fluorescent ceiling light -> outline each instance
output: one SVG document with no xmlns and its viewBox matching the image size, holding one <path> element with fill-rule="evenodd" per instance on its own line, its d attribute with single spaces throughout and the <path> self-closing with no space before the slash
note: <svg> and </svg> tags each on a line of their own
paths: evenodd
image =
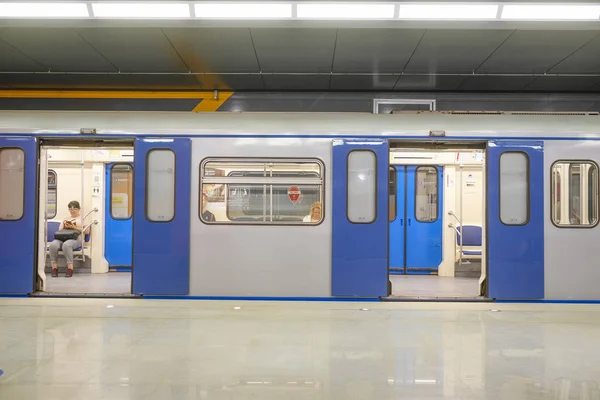
<svg viewBox="0 0 600 400">
<path fill-rule="evenodd" d="M 291 4 L 261 3 L 262 4 L 239 3 L 200 3 L 195 5 L 195 13 L 197 18 L 241 18 L 245 19 L 262 18 L 292 18 L 292 8 Z"/>
<path fill-rule="evenodd" d="M 400 19 L 462 19 L 466 20 L 479 19 L 494 19 L 497 17 L 498 5 L 477 5 L 455 4 L 403 4 L 400 5 L 399 16 Z"/>
<path fill-rule="evenodd" d="M 87 18 L 89 15 L 86 4 L 82 3 L 21 3 L 0 3 L 0 17 L 13 18 Z"/>
<path fill-rule="evenodd" d="M 392 19 L 394 16 L 394 4 L 340 4 L 297 4 L 297 18 L 324 19 Z"/>
<path fill-rule="evenodd" d="M 553 5 L 548 4 L 544 5 L 504 5 L 501 18 L 506 19 L 535 20 L 597 20 L 600 16 L 600 6 L 596 5 Z"/>
<path fill-rule="evenodd" d="M 167 3 L 92 3 L 94 17 L 103 18 L 190 18 L 189 4 Z"/>
</svg>

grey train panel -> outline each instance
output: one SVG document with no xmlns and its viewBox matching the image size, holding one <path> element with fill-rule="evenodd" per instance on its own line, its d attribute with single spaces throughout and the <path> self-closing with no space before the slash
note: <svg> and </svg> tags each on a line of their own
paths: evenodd
<svg viewBox="0 0 600 400">
<path fill-rule="evenodd" d="M 318 297 L 331 295 L 331 240 L 332 234 L 331 211 L 331 139 L 299 139 L 201 138 L 192 140 L 192 184 L 191 213 L 190 296 L 223 296 Z M 319 226 L 263 226 L 241 225 L 206 225 L 198 218 L 199 174 L 199 165 L 205 157 L 275 157 L 318 158 L 325 164 L 325 219 Z"/>
<path fill-rule="evenodd" d="M 593 160 L 600 165 L 600 141 L 546 141 L 544 147 L 545 229 L 545 299 L 578 300 L 600 299 L 600 270 L 596 254 L 600 240 L 600 226 L 593 228 L 557 228 L 550 219 L 550 201 L 551 167 L 556 160 Z"/>
</svg>

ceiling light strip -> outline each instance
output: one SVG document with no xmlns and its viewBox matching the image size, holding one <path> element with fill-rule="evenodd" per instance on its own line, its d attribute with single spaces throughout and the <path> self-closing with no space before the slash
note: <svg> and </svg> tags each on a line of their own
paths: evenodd
<svg viewBox="0 0 600 400">
<path fill-rule="evenodd" d="M 166 2 L 146 1 L 104 2 L 92 1 L 52 2 L 4 1 L 0 0 L 0 18 L 59 19 L 193 19 L 256 20 L 367 20 L 483 21 L 598 21 L 600 17 L 600 1 L 594 4 L 544 3 L 531 3 L 527 4 L 502 2 L 480 3 L 437 3 L 433 2 L 421 3 L 417 2 L 409 3 L 362 3 L 347 1 L 302 2 L 291 1 L 246 3 L 242 2 L 202 2 L 196 1 Z"/>
</svg>

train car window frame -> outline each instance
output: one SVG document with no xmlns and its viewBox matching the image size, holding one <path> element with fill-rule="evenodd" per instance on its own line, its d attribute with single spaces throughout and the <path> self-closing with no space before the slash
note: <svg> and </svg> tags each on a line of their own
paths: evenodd
<svg viewBox="0 0 600 400">
<path fill-rule="evenodd" d="M 21 176 L 23 184 L 22 200 L 21 204 L 20 215 L 18 218 L 12 218 L 8 219 L 0 217 L 0 222 L 5 221 L 9 221 L 14 222 L 19 221 L 24 218 L 25 214 L 26 189 L 25 177 L 26 177 L 25 171 L 27 163 L 27 155 L 24 149 L 19 147 L 2 147 L 0 150 L 0 156 L 3 151 L 10 150 L 16 150 L 20 151 L 23 155 L 22 174 Z M 7 193 L 12 193 L 11 191 Z"/>
<path fill-rule="evenodd" d="M 526 152 L 522 151 L 505 151 L 500 154 L 498 162 L 498 217 L 501 223 L 506 226 L 524 226 L 528 224 L 530 220 L 530 203 L 531 199 L 530 170 L 530 157 Z M 502 194 L 502 157 L 506 154 L 521 154 L 525 157 L 526 163 L 526 213 L 527 211 L 526 219 L 521 223 L 514 224 L 512 223 L 506 223 L 502 218 L 502 200 L 501 202 Z"/>
<path fill-rule="evenodd" d="M 347 221 L 353 224 L 364 225 L 371 224 L 377 221 L 379 209 L 378 208 L 378 157 L 376 153 L 371 149 L 366 149 L 356 149 L 352 150 L 347 154 L 346 163 L 346 215 Z M 356 152 L 364 152 L 371 153 L 373 156 L 375 173 L 374 174 L 374 211 L 373 218 L 369 221 L 359 222 L 353 221 L 350 217 L 348 213 L 349 209 L 349 198 L 350 200 L 349 191 L 350 182 L 349 177 L 350 156 Z M 389 205 L 388 207 L 388 215 L 389 213 Z M 389 214 L 388 219 L 389 221 Z"/>
<path fill-rule="evenodd" d="M 588 159 L 560 159 L 553 162 L 550 168 L 550 218 L 551 222 L 556 228 L 563 229 L 591 229 L 597 227 L 600 221 L 600 169 L 598 165 L 595 161 Z M 556 206 L 554 203 L 553 193 L 554 183 L 554 168 L 559 164 L 568 166 L 568 171 L 566 179 L 560 174 L 560 170 L 557 170 L 561 179 L 561 193 L 564 187 L 568 188 L 568 200 L 569 204 L 568 209 L 568 217 L 570 222 L 570 214 L 572 209 L 571 205 L 572 201 L 572 196 L 570 192 L 571 188 L 571 168 L 573 164 L 583 165 L 587 164 L 596 169 L 596 179 L 592 180 L 591 167 L 586 176 L 587 181 L 585 186 L 589 189 L 591 183 L 595 181 L 596 187 L 595 186 L 596 193 L 593 194 L 592 205 L 595 205 L 595 214 L 596 218 L 594 223 L 589 225 L 579 224 L 566 224 L 556 223 L 554 218 Z M 580 185 L 580 193 L 582 193 L 583 186 Z M 559 201 L 564 200 L 561 194 Z M 589 197 L 586 203 L 589 204 Z M 588 208 L 588 215 L 591 209 Z M 584 205 L 584 207 L 589 207 L 589 205 Z M 594 188 L 593 183 L 590 187 Z"/>
<path fill-rule="evenodd" d="M 268 226 L 309 226 L 313 227 L 322 224 L 325 220 L 326 173 L 325 164 L 321 159 L 313 157 L 211 157 L 204 158 L 200 163 L 199 168 L 198 217 L 201 222 L 207 225 L 245 225 Z M 303 186 L 314 186 L 318 188 L 319 201 L 321 205 L 321 219 L 317 222 L 304 222 L 302 217 L 297 220 L 275 220 L 273 211 L 274 207 L 274 189 L 281 185 Z M 229 185 L 236 186 L 263 186 L 263 207 L 262 220 L 249 216 L 247 220 L 236 220 L 230 218 L 230 206 L 228 200 Z M 226 193 L 224 200 L 228 221 L 207 221 L 202 218 L 202 201 L 204 184 L 224 185 L 223 189 Z M 292 175 L 288 176 L 274 176 L 272 168 L 269 176 L 265 175 L 267 165 L 275 169 L 279 165 L 304 164 L 318 166 L 318 174 L 314 176 L 301 177 Z M 211 176 L 206 173 L 211 163 L 218 164 L 224 164 L 231 163 L 234 169 L 225 176 Z M 246 174 L 239 168 L 245 164 L 249 167 L 262 165 L 265 169 L 263 176 L 251 176 L 254 174 Z M 297 183 L 298 178 L 313 182 L 310 183 Z"/>
<path fill-rule="evenodd" d="M 133 198 L 133 188 L 134 170 L 133 166 L 128 163 L 124 163 L 116 163 L 111 166 L 110 171 L 110 180 L 111 178 L 110 186 L 110 190 L 109 197 L 110 201 L 109 208 L 109 214 L 112 219 L 115 220 L 123 221 L 132 219 L 133 215 L 133 200 L 131 208 L 128 206 L 128 218 L 116 217 L 113 213 L 113 202 L 112 197 L 114 189 L 113 178 L 113 171 L 115 167 L 126 166 L 130 168 L 132 190 L 131 195 Z"/>
<path fill-rule="evenodd" d="M 439 170 L 437 166 L 433 165 L 419 165 L 415 170 L 415 176 L 414 183 L 415 187 L 414 192 L 414 216 L 416 221 L 420 223 L 434 223 L 438 221 L 439 217 Z M 435 172 L 435 194 L 436 198 L 435 203 L 435 219 L 431 220 L 419 220 L 417 210 L 418 204 L 417 199 L 419 184 L 417 177 L 417 175 L 420 169 L 427 169 L 432 168 Z"/>
<path fill-rule="evenodd" d="M 145 178 L 144 199 L 145 203 L 144 208 L 145 217 L 149 222 L 156 223 L 168 223 L 173 221 L 176 217 L 177 203 L 177 155 L 172 149 L 168 148 L 157 147 L 149 150 L 146 154 L 145 174 Z M 173 155 L 173 206 L 172 215 L 171 219 L 167 220 L 155 220 L 150 218 L 148 214 L 148 202 L 149 198 L 148 194 L 149 172 L 149 163 L 148 163 L 151 153 L 157 151 L 170 151 Z"/>
<path fill-rule="evenodd" d="M 58 198 L 58 189 L 57 191 L 58 183 L 58 177 L 56 171 L 52 169 L 47 169 L 47 180 L 48 178 L 47 187 L 47 193 L 49 194 L 52 189 L 54 192 L 54 214 L 51 215 L 48 213 L 49 197 L 47 194 L 46 205 L 46 218 L 49 220 L 54 218 L 57 216 Z M 54 183 L 52 188 L 49 181 L 50 175 L 54 175 Z"/>
</svg>

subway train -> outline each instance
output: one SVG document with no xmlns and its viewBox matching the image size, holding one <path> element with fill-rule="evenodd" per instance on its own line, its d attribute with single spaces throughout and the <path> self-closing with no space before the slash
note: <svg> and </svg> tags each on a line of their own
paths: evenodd
<svg viewBox="0 0 600 400">
<path fill-rule="evenodd" d="M 107 295 L 149 298 L 220 299 L 378 300 L 415 298 L 538 301 L 600 301 L 600 274 L 594 248 L 600 242 L 599 209 L 600 115 L 592 113 L 462 112 L 404 112 L 388 114 L 336 113 L 210 113 L 3 111 L 0 115 L 0 296 Z M 69 202 L 76 201 L 85 233 L 72 251 L 63 246 L 58 256 L 59 277 L 51 276 L 50 244 L 68 216 Z M 73 253 L 74 276 L 65 277 L 69 252 Z M 467 291 L 444 292 L 446 285 L 469 285 Z"/>
</svg>

